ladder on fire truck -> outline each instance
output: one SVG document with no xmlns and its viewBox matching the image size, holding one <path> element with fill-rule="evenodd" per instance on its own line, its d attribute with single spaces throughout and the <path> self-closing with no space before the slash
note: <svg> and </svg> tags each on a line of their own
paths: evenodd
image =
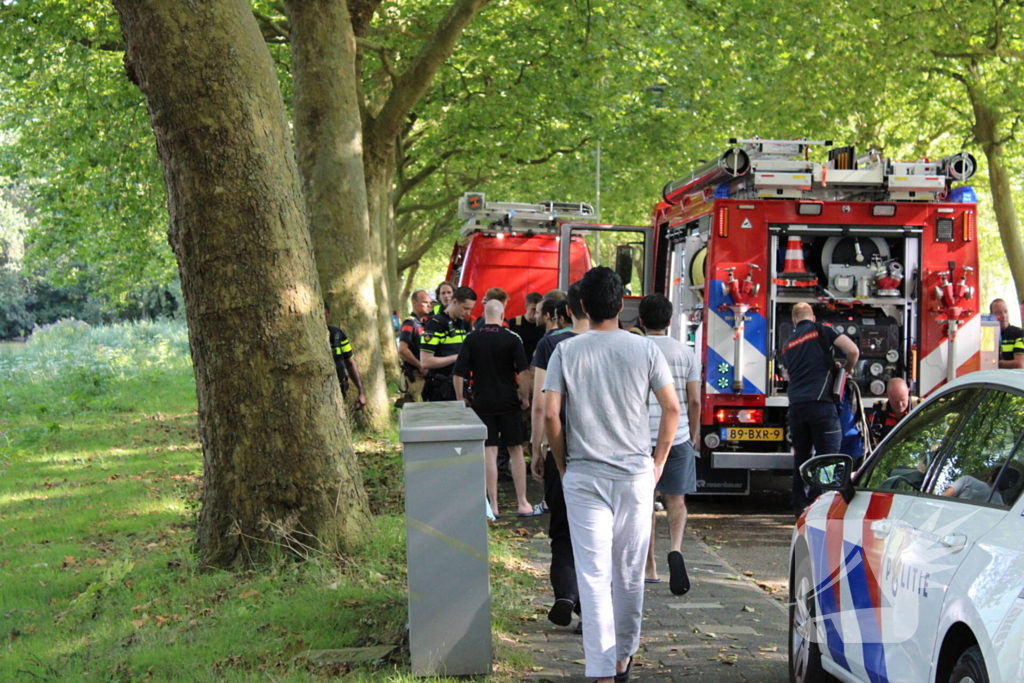
<svg viewBox="0 0 1024 683">
<path fill-rule="evenodd" d="M 508 202 L 488 202 L 484 193 L 467 192 L 459 199 L 458 212 L 459 218 L 466 221 L 460 233 L 464 236 L 478 232 L 507 232 L 511 231 L 556 232 L 558 228 L 558 223 L 566 221 L 596 220 L 598 217 L 592 205 L 585 203 L 560 202 L 548 201 L 535 204 Z"/>
<path fill-rule="evenodd" d="M 663 190 L 663 198 L 671 204 L 679 202 L 676 198 L 703 190 L 712 191 L 715 196 L 741 199 L 768 198 L 837 201 L 857 199 L 879 201 L 934 201 L 943 199 L 950 182 L 966 181 L 976 170 L 976 161 L 970 153 L 962 152 L 935 161 L 920 159 L 914 162 L 898 162 L 882 157 L 880 152 L 873 150 L 858 158 L 853 147 L 832 148 L 825 164 L 808 159 L 811 146 L 833 146 L 830 140 L 764 140 L 756 138 L 729 139 L 730 148 L 717 158 L 696 169 L 688 176 L 668 183 Z"/>
</svg>

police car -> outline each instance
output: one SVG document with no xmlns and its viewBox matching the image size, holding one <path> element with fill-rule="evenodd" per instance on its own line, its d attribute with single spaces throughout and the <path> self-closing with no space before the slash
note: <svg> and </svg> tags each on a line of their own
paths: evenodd
<svg viewBox="0 0 1024 683">
<path fill-rule="evenodd" d="M 1003 370 L 971 373 L 936 392 L 899 424 L 860 468 L 846 455 L 824 455 L 809 460 L 801 470 L 804 481 L 825 491 L 796 522 L 790 557 L 789 659 L 791 680 L 798 683 L 821 681 L 978 683 L 1024 681 L 1024 475 L 1024 371 Z"/>
</svg>

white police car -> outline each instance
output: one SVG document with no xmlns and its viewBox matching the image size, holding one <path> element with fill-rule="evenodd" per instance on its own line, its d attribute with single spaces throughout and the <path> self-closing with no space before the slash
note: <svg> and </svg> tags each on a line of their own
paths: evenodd
<svg viewBox="0 0 1024 683">
<path fill-rule="evenodd" d="M 796 523 L 790 558 L 790 677 L 796 683 L 833 680 L 865 682 L 1024 682 L 1024 475 L 1024 371 L 973 372 L 938 391 L 902 421 L 857 471 L 847 456 L 825 455 L 809 460 L 802 470 L 805 482 L 826 490 Z"/>
</svg>

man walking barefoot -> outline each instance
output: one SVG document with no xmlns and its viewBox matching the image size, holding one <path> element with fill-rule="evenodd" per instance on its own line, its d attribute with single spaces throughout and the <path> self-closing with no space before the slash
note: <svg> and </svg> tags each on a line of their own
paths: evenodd
<svg viewBox="0 0 1024 683">
<path fill-rule="evenodd" d="M 518 517 L 539 515 L 526 498 L 527 474 L 522 445 L 524 428 L 520 410 L 529 408 L 529 397 L 520 379 L 529 366 L 521 338 L 503 326 L 504 305 L 499 299 L 490 299 L 485 306 L 485 324 L 465 339 L 454 366 L 454 386 L 457 400 L 465 401 L 465 383 L 472 378 L 473 398 L 467 401 L 487 427 L 487 438 L 485 442 L 486 487 L 489 504 L 494 515 L 498 516 L 498 446 L 504 446 L 508 449 L 518 505 Z"/>
<path fill-rule="evenodd" d="M 552 354 L 545 380 L 545 424 L 556 467 L 562 475 L 583 619 L 586 624 L 583 636 L 587 675 L 603 683 L 628 681 L 634 653 L 638 650 L 643 607 L 644 567 L 650 536 L 654 485 L 661 474 L 676 431 L 680 410 L 667 361 L 652 341 L 619 329 L 618 315 L 622 309 L 624 290 L 620 277 L 607 267 L 590 269 L 581 282 L 582 305 L 591 322 L 591 331 L 558 344 Z M 650 448 L 647 396 L 654 390 L 662 410 L 658 442 L 652 459 Z M 564 403 L 566 416 L 564 431 L 560 414 Z"/>
</svg>

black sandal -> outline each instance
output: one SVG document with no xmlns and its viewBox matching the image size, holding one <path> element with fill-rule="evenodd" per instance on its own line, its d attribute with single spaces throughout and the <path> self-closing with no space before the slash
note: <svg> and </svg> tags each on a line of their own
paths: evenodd
<svg viewBox="0 0 1024 683">
<path fill-rule="evenodd" d="M 614 679 L 615 683 L 627 683 L 630 679 L 631 669 L 633 662 L 633 658 L 632 654 L 629 658 L 626 669 L 623 672 L 615 674 Z"/>
</svg>

